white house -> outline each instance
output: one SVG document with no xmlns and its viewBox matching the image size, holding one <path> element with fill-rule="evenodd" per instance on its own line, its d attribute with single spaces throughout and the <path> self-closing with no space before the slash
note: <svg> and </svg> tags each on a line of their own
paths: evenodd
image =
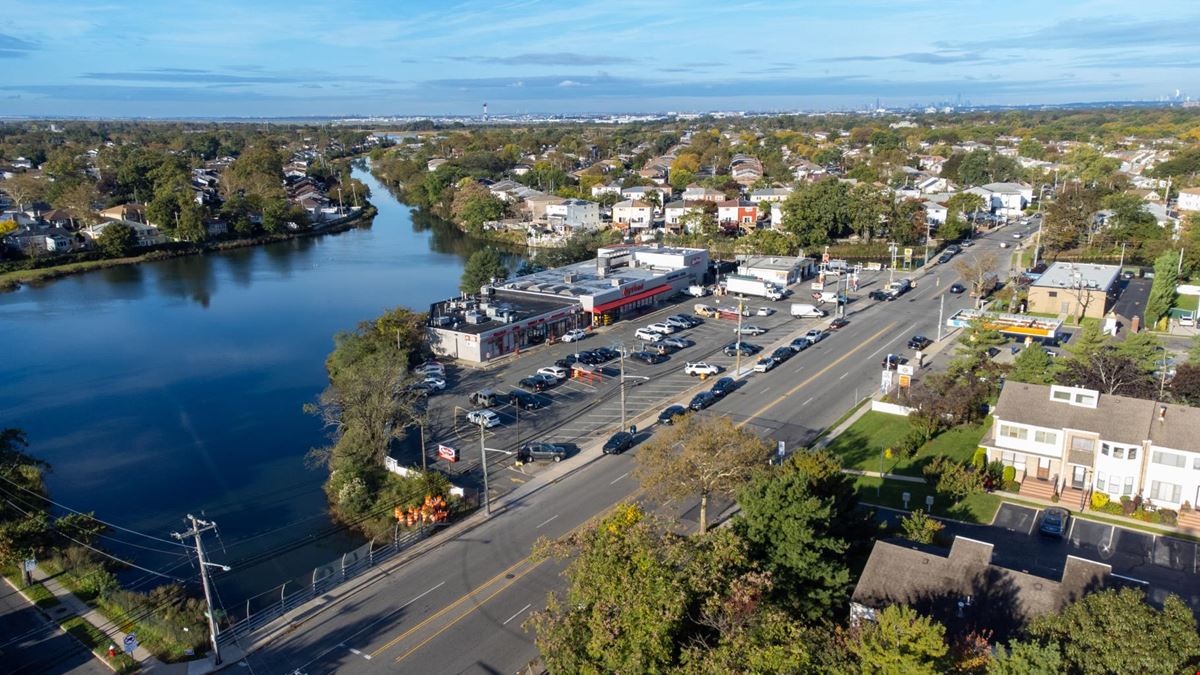
<svg viewBox="0 0 1200 675">
<path fill-rule="evenodd" d="M 560 203 L 547 205 L 545 211 L 547 220 L 552 227 L 561 230 L 594 230 L 600 228 L 599 204 L 581 199 L 564 199 Z"/>
<path fill-rule="evenodd" d="M 88 227 L 81 231 L 84 236 L 95 241 L 107 227 L 119 222 L 129 226 L 134 232 L 138 247 L 152 246 L 168 242 L 167 239 L 156 226 L 131 220 L 112 219 Z"/>
<path fill-rule="evenodd" d="M 985 204 L 993 214 L 1007 217 L 1020 216 L 1032 200 L 1033 190 L 1031 186 L 1017 183 L 992 183 L 970 189 L 966 191 L 978 195 L 984 199 Z"/>
<path fill-rule="evenodd" d="M 688 185 L 681 196 L 684 201 L 708 201 L 717 202 L 726 200 L 723 192 L 710 188 L 702 187 L 696 184 Z"/>
<path fill-rule="evenodd" d="M 664 221 L 666 226 L 674 230 L 678 230 L 681 226 L 681 222 L 688 213 L 698 211 L 702 211 L 704 202 L 700 201 L 693 201 L 677 200 L 668 203 L 664 209 Z"/>
<path fill-rule="evenodd" d="M 647 203 L 635 200 L 626 200 L 613 205 L 612 219 L 615 226 L 633 230 L 650 228 L 653 223 L 653 207 Z"/>
<path fill-rule="evenodd" d="M 591 195 L 593 198 L 597 198 L 607 194 L 621 195 L 622 190 L 620 185 L 614 183 L 612 184 L 598 184 L 591 187 Z"/>
<path fill-rule="evenodd" d="M 767 188 L 752 191 L 749 196 L 749 201 L 755 204 L 759 204 L 763 202 L 782 202 L 792 193 L 792 188 L 782 187 L 780 188 Z"/>
<path fill-rule="evenodd" d="M 649 194 L 658 194 L 658 204 L 663 204 L 670 200 L 670 189 L 657 186 L 635 186 L 633 187 L 625 188 L 621 190 L 621 195 L 625 200 L 646 201 Z"/>
<path fill-rule="evenodd" d="M 1179 190 L 1177 206 L 1180 211 L 1200 211 L 1200 188 L 1183 188 Z"/>
<path fill-rule="evenodd" d="M 932 200 L 925 200 L 920 203 L 925 211 L 927 221 L 934 224 L 941 224 L 945 223 L 948 215 L 948 208 L 944 205 Z"/>
</svg>

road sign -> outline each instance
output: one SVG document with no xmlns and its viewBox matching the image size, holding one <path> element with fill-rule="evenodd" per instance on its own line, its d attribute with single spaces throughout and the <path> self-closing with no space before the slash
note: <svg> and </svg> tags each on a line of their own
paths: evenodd
<svg viewBox="0 0 1200 675">
<path fill-rule="evenodd" d="M 910 387 L 911 383 L 911 376 L 904 374 L 899 374 L 898 381 L 898 386 L 901 388 L 906 388 Z"/>
<path fill-rule="evenodd" d="M 913 248 L 906 248 L 903 250 L 905 263 L 911 263 L 913 256 Z"/>
<path fill-rule="evenodd" d="M 784 458 L 786 451 L 786 442 L 780 439 L 777 443 L 777 453 L 779 458 Z"/>
<path fill-rule="evenodd" d="M 910 376 L 914 374 L 914 369 L 913 365 L 909 364 L 900 364 L 897 369 L 899 374 L 904 375 Z"/>
<path fill-rule="evenodd" d="M 123 648 L 124 652 L 132 656 L 138 645 L 136 638 L 136 634 L 132 633 L 126 635 L 123 641 Z"/>
<path fill-rule="evenodd" d="M 458 455 L 457 450 L 449 446 L 438 444 L 437 456 L 450 462 L 458 462 Z"/>
<path fill-rule="evenodd" d="M 25 572 L 32 573 L 35 569 L 37 564 L 35 559 L 25 559 L 23 567 Z"/>
<path fill-rule="evenodd" d="M 882 371 L 881 386 L 881 392 L 886 393 L 891 389 L 893 380 L 893 371 L 889 370 Z"/>
</svg>

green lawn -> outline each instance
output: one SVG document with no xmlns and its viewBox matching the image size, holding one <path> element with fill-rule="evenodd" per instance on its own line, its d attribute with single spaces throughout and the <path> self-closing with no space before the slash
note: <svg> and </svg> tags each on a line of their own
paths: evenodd
<svg viewBox="0 0 1200 675">
<path fill-rule="evenodd" d="M 883 472 L 922 477 L 921 469 L 936 455 L 945 455 L 960 461 L 969 461 L 991 421 L 989 417 L 983 424 L 960 427 L 945 431 L 923 447 L 911 458 L 891 457 L 880 459 L 884 450 L 895 445 L 909 430 L 907 418 L 878 412 L 868 412 L 853 425 L 829 444 L 828 450 L 842 458 L 845 467 L 868 471 Z"/>
<path fill-rule="evenodd" d="M 1174 305 L 1175 308 L 1193 311 L 1200 309 L 1200 296 L 1194 295 L 1178 295 Z"/>
<path fill-rule="evenodd" d="M 1002 500 L 997 494 L 979 493 L 971 495 L 958 504 L 952 504 L 948 497 L 937 494 L 933 488 L 927 484 L 893 480 L 882 481 L 876 477 L 858 476 L 855 482 L 856 490 L 861 500 L 868 503 L 899 509 L 904 509 L 903 493 L 907 491 L 910 495 L 908 505 L 909 510 L 926 509 L 926 497 L 934 496 L 934 502 L 930 514 L 973 523 L 986 524 L 991 522 Z"/>
</svg>

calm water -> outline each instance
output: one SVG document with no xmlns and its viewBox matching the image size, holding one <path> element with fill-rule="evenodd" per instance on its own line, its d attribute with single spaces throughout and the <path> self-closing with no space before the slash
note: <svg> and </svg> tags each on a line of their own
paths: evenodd
<svg viewBox="0 0 1200 675">
<path fill-rule="evenodd" d="M 424 311 L 430 302 L 455 294 L 465 257 L 481 245 L 444 223 L 418 218 L 363 170 L 355 174 L 369 185 L 379 212 L 371 228 L 207 256 L 199 256 L 89 273 L 0 296 L 0 344 L 6 345 L 0 367 L 0 425 L 25 429 L 33 453 L 54 465 L 48 483 L 53 499 L 131 529 L 163 536 L 182 527 L 185 513 L 205 514 L 218 523 L 225 551 L 214 538 L 212 556 L 237 568 L 218 577 L 220 592 L 231 603 L 305 573 L 360 542 L 332 528 L 320 486 L 325 473 L 304 468 L 305 451 L 325 441 L 319 423 L 300 409 L 326 384 L 323 362 L 334 334 L 397 304 Z M 123 547 L 139 564 L 190 579 L 195 572 L 180 556 L 164 556 L 144 549 Z M 117 538 L 160 550 L 171 545 L 117 532 Z M 264 554 L 290 543 L 299 547 L 263 561 Z"/>
</svg>

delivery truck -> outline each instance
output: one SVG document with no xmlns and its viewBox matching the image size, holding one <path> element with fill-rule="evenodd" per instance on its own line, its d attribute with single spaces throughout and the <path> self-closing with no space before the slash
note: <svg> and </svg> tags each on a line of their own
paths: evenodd
<svg viewBox="0 0 1200 675">
<path fill-rule="evenodd" d="M 735 275 L 728 275 L 725 280 L 725 288 L 727 293 L 753 296 L 766 298 L 770 300 L 778 300 L 783 298 L 783 293 L 776 285 L 754 277 Z"/>
</svg>

